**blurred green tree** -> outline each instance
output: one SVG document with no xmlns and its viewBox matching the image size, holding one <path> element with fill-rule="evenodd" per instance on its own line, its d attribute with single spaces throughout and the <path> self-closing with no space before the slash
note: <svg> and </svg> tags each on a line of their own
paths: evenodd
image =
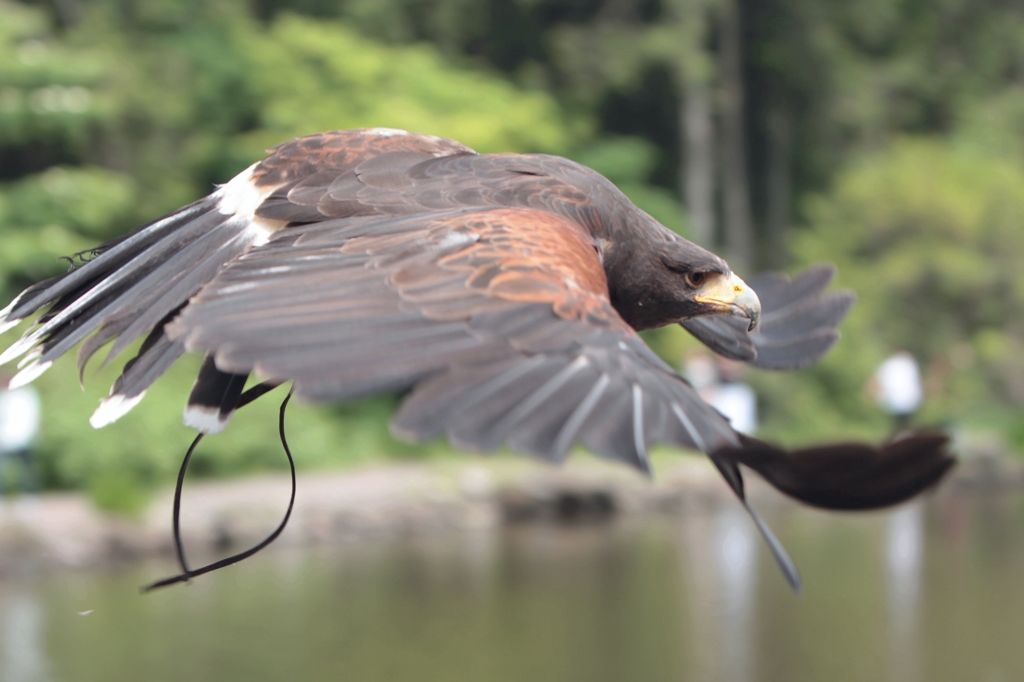
<svg viewBox="0 0 1024 682">
<path fill-rule="evenodd" d="M 1007 160 L 937 138 L 905 138 L 855 161 L 837 177 L 833 190 L 810 198 L 805 209 L 810 225 L 794 244 L 802 262 L 831 260 L 839 264 L 839 283 L 857 290 L 860 300 L 843 329 L 846 338 L 804 382 L 795 376 L 759 374 L 755 379 L 766 398 L 766 429 L 783 437 L 813 440 L 826 430 L 851 433 L 883 433 L 885 426 L 863 390 L 875 367 L 894 349 L 910 350 L 923 364 L 926 395 L 921 420 L 982 428 L 996 427 L 1011 436 L 1017 449 L 1024 447 L 1018 416 L 1024 403 L 1024 276 L 1018 262 L 1024 246 L 1024 168 Z M 820 400 L 813 410 L 810 400 Z"/>
</svg>

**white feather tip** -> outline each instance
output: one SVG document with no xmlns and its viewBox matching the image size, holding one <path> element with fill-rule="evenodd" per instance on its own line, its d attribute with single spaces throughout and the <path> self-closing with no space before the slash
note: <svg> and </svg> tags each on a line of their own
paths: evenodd
<svg viewBox="0 0 1024 682">
<path fill-rule="evenodd" d="M 2 334 L 19 324 L 21 320 L 15 319 L 8 320 L 5 314 L 0 313 L 0 334 Z"/>
<path fill-rule="evenodd" d="M 90 418 L 91 427 L 98 429 L 108 425 L 118 420 L 138 404 L 144 398 L 144 391 L 136 396 L 126 397 L 121 394 L 115 394 L 101 400 L 100 405 Z"/>
<path fill-rule="evenodd" d="M 20 319 L 8 319 L 15 306 L 22 297 L 18 296 L 0 311 L 0 334 L 15 326 L 22 320 Z"/>
<path fill-rule="evenodd" d="M 223 419 L 219 409 L 207 406 L 197 405 L 187 405 L 183 412 L 183 420 L 185 425 L 198 431 L 204 434 L 213 434 L 218 433 L 224 429 L 230 420 L 231 415 L 230 413 Z"/>
<path fill-rule="evenodd" d="M 42 362 L 34 361 L 19 372 L 11 379 L 8 385 L 8 389 L 14 389 L 22 387 L 32 382 L 46 371 L 52 365 L 52 361 Z"/>
<path fill-rule="evenodd" d="M 35 333 L 23 336 L 23 337 L 9 347 L 2 353 L 0 353 L 0 365 L 5 364 L 19 357 L 30 350 L 38 343 L 39 336 Z"/>
</svg>

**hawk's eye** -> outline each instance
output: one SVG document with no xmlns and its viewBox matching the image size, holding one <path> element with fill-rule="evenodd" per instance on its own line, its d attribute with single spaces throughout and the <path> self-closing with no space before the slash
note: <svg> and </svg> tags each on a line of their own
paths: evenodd
<svg viewBox="0 0 1024 682">
<path fill-rule="evenodd" d="M 690 286 L 695 288 L 701 286 L 705 280 L 705 272 L 695 271 L 686 274 L 685 277 L 686 281 Z"/>
</svg>

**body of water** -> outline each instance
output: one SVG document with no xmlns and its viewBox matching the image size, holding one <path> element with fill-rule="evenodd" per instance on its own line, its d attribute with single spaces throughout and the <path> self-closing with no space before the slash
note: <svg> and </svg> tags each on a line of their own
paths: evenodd
<svg viewBox="0 0 1024 682">
<path fill-rule="evenodd" d="M 495 530 L 352 542 L 327 548 L 274 550 L 189 584 L 142 596 L 137 586 L 174 571 L 172 566 L 148 564 L 113 572 L 62 572 L 0 581 L 0 678 L 5 682 L 160 682 L 322 680 L 372 682 L 589 682 L 687 680 L 743 682 L 961 681 L 1008 682 L 1024 679 L 1024 495 L 949 494 L 887 513 L 835 515 L 786 506 L 766 515 L 802 570 L 806 587 L 802 597 L 790 592 L 745 515 L 735 504 L 701 513 L 623 518 L 602 524 L 512 526 Z"/>
</svg>

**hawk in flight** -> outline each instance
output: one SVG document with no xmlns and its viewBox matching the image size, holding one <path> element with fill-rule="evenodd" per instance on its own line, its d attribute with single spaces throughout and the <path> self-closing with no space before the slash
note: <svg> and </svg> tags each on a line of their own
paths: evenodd
<svg viewBox="0 0 1024 682">
<path fill-rule="evenodd" d="M 295 397 L 309 401 L 341 401 L 386 392 L 405 395 L 391 428 L 400 437 L 423 440 L 444 434 L 457 447 L 484 451 L 503 446 L 558 462 L 576 445 L 649 471 L 648 448 L 657 442 L 705 451 L 742 501 L 744 495 L 740 464 L 751 467 L 782 492 L 812 505 L 847 509 L 870 508 L 901 502 L 933 484 L 951 467 L 942 436 L 914 435 L 879 448 L 849 443 L 790 452 L 741 436 L 674 371 L 644 344 L 637 332 L 678 322 L 716 353 L 763 368 L 794 369 L 816 362 L 837 342 L 837 325 L 855 301 L 852 292 L 823 293 L 835 273 L 830 266 L 815 267 L 792 279 L 774 274 L 744 283 L 724 260 L 667 229 L 635 206 L 602 175 L 564 158 L 535 154 L 480 154 L 453 140 L 380 128 L 322 133 L 286 142 L 205 198 L 98 247 L 67 273 L 29 287 L 0 313 L 0 332 L 39 312 L 33 326 L 0 357 L 0 364 L 25 356 L 12 385 L 28 383 L 76 345 L 80 367 L 109 343 L 108 361 L 143 340 L 90 421 L 97 428 L 119 419 L 141 400 L 147 388 L 187 351 L 205 356 L 184 413 L 185 423 L 204 433 L 218 432 L 229 422 L 250 374 L 269 385 L 291 382 Z M 753 516 L 792 585 L 800 585 L 795 568 L 763 523 Z"/>
</svg>

